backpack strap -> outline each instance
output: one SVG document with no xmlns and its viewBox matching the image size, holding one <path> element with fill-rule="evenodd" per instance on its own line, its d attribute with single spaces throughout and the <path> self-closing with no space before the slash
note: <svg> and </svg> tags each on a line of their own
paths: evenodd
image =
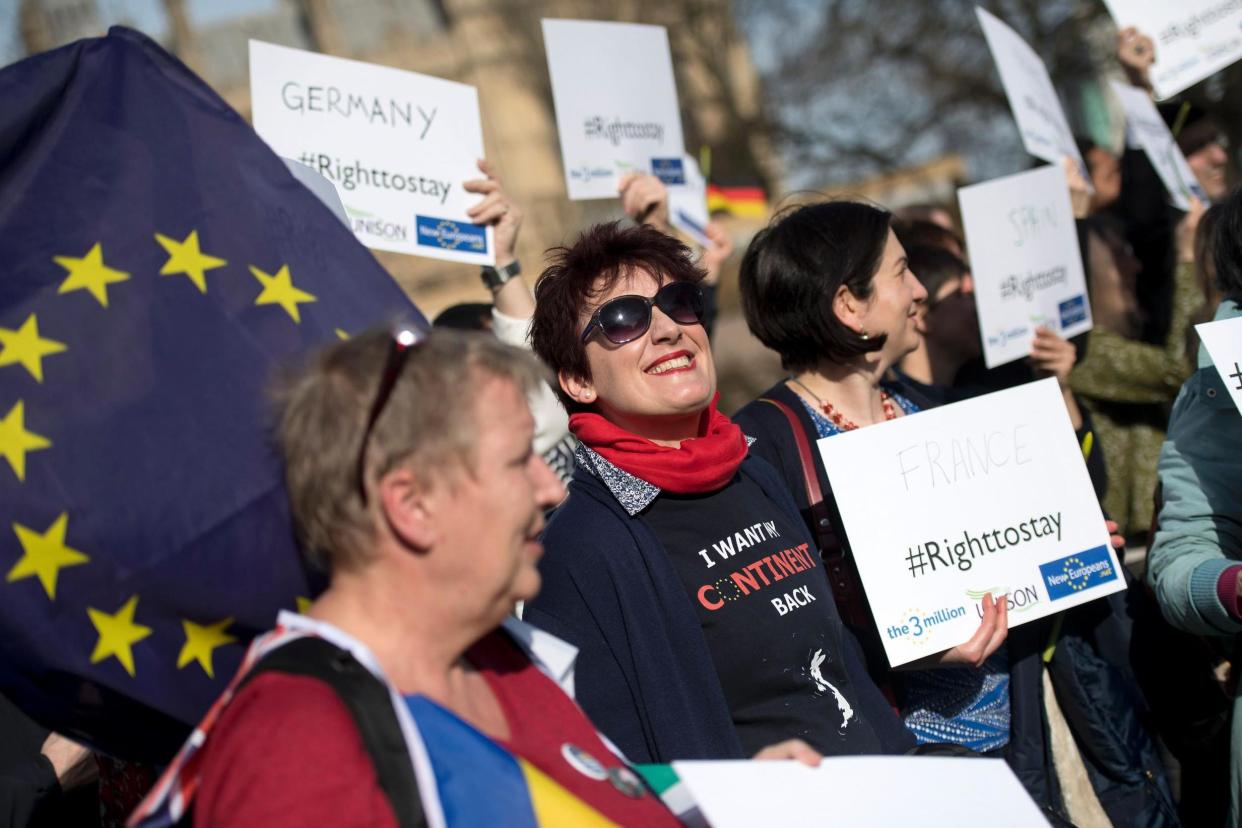
<svg viewBox="0 0 1242 828">
<path fill-rule="evenodd" d="M 316 679 L 330 686 L 349 711 L 375 768 L 379 784 L 394 811 L 398 825 L 404 828 L 414 828 L 427 825 L 409 752 L 387 686 L 354 658 L 350 653 L 317 636 L 310 635 L 296 639 L 273 650 L 256 663 L 237 688 L 237 692 L 257 676 L 267 672 L 278 672 Z"/>
<path fill-rule="evenodd" d="M 810 442 L 800 420 L 792 408 L 784 402 L 763 396 L 760 401 L 774 406 L 786 417 L 790 427 L 802 468 L 806 495 L 816 541 L 826 568 L 839 613 L 848 624 L 861 629 L 869 629 L 873 624 L 866 609 L 856 574 L 846 558 L 844 546 L 834 527 L 831 508 L 820 485 Z"/>
</svg>

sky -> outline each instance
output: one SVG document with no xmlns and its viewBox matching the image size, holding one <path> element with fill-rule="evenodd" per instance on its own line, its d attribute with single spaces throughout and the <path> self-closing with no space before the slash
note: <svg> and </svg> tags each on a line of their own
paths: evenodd
<svg viewBox="0 0 1242 828">
<path fill-rule="evenodd" d="M 167 27 L 161 0 L 96 0 L 103 28 L 120 23 L 130 25 L 158 39 L 165 34 Z M 268 10 L 276 6 L 280 0 L 187 0 L 188 13 L 193 24 L 204 25 Z M 0 65 L 5 65 L 21 57 L 23 49 L 17 23 L 20 0 L 0 0 Z"/>
</svg>

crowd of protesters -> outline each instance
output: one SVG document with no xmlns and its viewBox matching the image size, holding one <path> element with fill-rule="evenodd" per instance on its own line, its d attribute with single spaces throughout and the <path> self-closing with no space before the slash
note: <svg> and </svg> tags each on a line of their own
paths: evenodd
<svg viewBox="0 0 1242 828">
<path fill-rule="evenodd" d="M 744 318 L 753 336 L 778 355 L 787 376 L 732 415 L 720 410 L 711 336 L 716 286 L 734 244 L 718 224 L 706 228 L 712 245 L 696 254 L 669 223 L 666 189 L 653 175 L 627 175 L 618 192 L 628 219 L 587 228 L 550 254 L 531 290 L 513 255 L 523 216 L 488 163 L 464 188 L 481 196 L 470 217 L 495 229 L 496 263 L 482 274 L 494 301 L 445 311 L 430 332 L 409 324 L 331 345 L 281 386 L 278 435 L 292 517 L 307 557 L 329 574 L 329 587 L 302 613 L 282 613 L 275 630 L 253 643 L 241 671 L 133 815 L 136 825 L 419 825 L 453 785 L 478 792 L 485 769 L 467 769 L 452 750 L 469 736 L 498 745 L 574 800 L 566 824 L 665 825 L 696 818 L 656 796 L 632 766 L 686 759 L 795 759 L 813 765 L 826 755 L 922 754 L 1004 758 L 1053 825 L 1237 825 L 1242 797 L 1242 715 L 1231 665 L 1242 616 L 1242 420 L 1193 332 L 1193 322 L 1242 315 L 1242 192 L 1228 190 L 1221 132 L 1205 113 L 1192 112 L 1177 139 L 1211 204 L 1175 212 L 1145 157 L 1082 143 L 1092 184 L 1066 165 L 1095 328 L 1072 340 L 1041 327 L 1027 359 L 991 371 L 983 367 L 968 247 L 949 208 L 932 204 L 893 212 L 857 200 L 806 203 L 780 210 L 742 252 L 738 277 Z M 1125 591 L 1010 630 L 1005 596 L 983 597 L 978 628 L 967 642 L 898 670 L 889 669 L 833 493 L 850 471 L 825 469 L 816 441 L 1046 376 L 1056 379 L 1119 553 L 1132 564 Z M 2 776 L 0 806 L 10 811 L 95 779 L 80 747 L 36 729 L 13 753 L 43 758 Z M 1129 29 L 1119 36 L 1119 56 L 1133 84 L 1147 88 L 1154 44 Z M 510 813 L 478 793 L 460 818 L 506 822 Z M 721 578 L 763 563 L 782 569 L 779 581 Z M 718 540 L 747 526 L 749 542 L 720 554 Z"/>
</svg>

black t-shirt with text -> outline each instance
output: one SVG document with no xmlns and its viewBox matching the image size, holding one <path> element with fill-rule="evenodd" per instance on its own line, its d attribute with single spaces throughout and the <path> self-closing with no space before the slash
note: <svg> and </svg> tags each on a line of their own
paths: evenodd
<svg viewBox="0 0 1242 828">
<path fill-rule="evenodd" d="M 660 494 L 642 516 L 666 549 L 695 608 L 740 740 L 748 754 L 783 740 L 799 737 L 825 755 L 879 753 L 881 748 L 869 724 L 862 723 L 856 695 L 846 673 L 842 655 L 842 625 L 816 550 L 804 540 L 801 524 L 793 524 L 778 505 L 769 499 L 757 484 L 740 475 L 722 490 L 704 495 Z"/>
</svg>

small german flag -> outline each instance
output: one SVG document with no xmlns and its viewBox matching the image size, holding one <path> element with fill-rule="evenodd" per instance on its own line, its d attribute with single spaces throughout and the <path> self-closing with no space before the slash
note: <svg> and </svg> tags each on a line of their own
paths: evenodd
<svg viewBox="0 0 1242 828">
<path fill-rule="evenodd" d="M 754 186 L 721 186 L 709 183 L 707 187 L 707 199 L 709 212 L 714 215 L 719 212 L 724 212 L 740 218 L 764 218 L 767 213 L 767 201 L 766 194 L 762 188 Z"/>
</svg>

